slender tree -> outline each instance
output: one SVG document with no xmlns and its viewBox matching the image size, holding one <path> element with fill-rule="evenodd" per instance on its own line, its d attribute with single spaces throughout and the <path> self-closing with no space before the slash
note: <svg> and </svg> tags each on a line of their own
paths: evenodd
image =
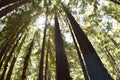
<svg viewBox="0 0 120 80">
<path fill-rule="evenodd" d="M 69 67 L 66 55 L 65 56 L 65 51 L 63 43 L 63 40 L 61 35 L 58 21 L 57 16 L 55 16 L 55 38 L 56 52 L 56 80 L 71 80 L 71 79 L 69 71 Z"/>
<path fill-rule="evenodd" d="M 39 69 L 38 80 L 43 80 L 43 71 L 44 59 L 44 54 L 45 50 L 44 52 L 45 48 L 45 44 L 46 38 L 47 27 L 48 15 L 47 13 L 48 11 L 47 12 L 48 8 L 46 11 L 46 21 L 45 25 L 44 34 L 42 45 L 41 56 L 41 58 L 39 62 L 40 62 L 39 65 Z"/>
</svg>

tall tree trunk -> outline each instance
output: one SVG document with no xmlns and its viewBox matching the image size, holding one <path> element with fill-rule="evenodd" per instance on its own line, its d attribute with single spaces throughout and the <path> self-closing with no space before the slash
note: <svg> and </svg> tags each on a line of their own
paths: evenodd
<svg viewBox="0 0 120 80">
<path fill-rule="evenodd" d="M 46 38 L 47 26 L 48 16 L 47 11 L 48 13 L 48 8 L 46 11 L 46 21 L 44 31 L 44 35 L 42 44 L 41 57 L 40 61 L 38 62 L 40 62 L 39 65 L 39 69 L 38 80 L 43 80 L 43 71 L 44 59 L 44 54 L 45 46 Z"/>
<path fill-rule="evenodd" d="M 1 76 L 1 80 L 4 80 L 4 77 L 8 66 L 8 62 L 10 61 L 17 45 L 18 45 L 19 41 L 21 38 L 23 34 L 21 34 L 21 36 L 18 39 L 13 47 L 4 65 L 4 69 Z M 2 62 L 0 67 L 2 66 Z M 3 62 L 3 61 L 2 61 Z"/>
<path fill-rule="evenodd" d="M 63 8 L 72 26 L 73 32 L 74 32 L 79 45 L 81 50 L 83 54 L 84 59 L 86 64 L 89 76 L 91 80 L 113 80 L 111 76 L 110 76 L 105 68 L 102 63 L 100 59 L 92 45 L 85 34 L 82 30 L 79 25 L 69 11 L 65 11 L 68 10 L 65 8 L 67 7 L 63 5 Z"/>
<path fill-rule="evenodd" d="M 14 66 L 18 55 L 19 55 L 19 53 L 24 41 L 25 41 L 26 37 L 26 35 L 25 35 L 22 40 L 21 43 L 20 43 L 18 48 L 17 49 L 17 53 L 15 58 L 15 54 L 13 58 L 10 66 L 6 77 L 6 80 L 11 80 L 11 77 Z"/>
<path fill-rule="evenodd" d="M 1 60 L 3 55 L 4 55 L 3 59 L 4 59 L 9 51 L 11 46 L 17 38 L 20 33 L 27 28 L 27 27 L 30 23 L 31 21 L 30 20 L 32 19 L 28 19 L 28 21 L 27 19 L 23 25 L 18 27 L 18 29 L 16 28 L 14 28 L 18 30 L 14 30 L 16 31 L 10 35 L 7 39 L 8 39 L 6 43 L 4 44 L 2 45 L 4 45 L 0 51 L 0 60 Z"/>
<path fill-rule="evenodd" d="M 12 61 L 7 74 L 6 79 L 6 80 L 10 80 L 14 66 L 17 58 L 15 57 L 13 57 Z"/>
<path fill-rule="evenodd" d="M 12 3 L 13 3 L 21 0 L 1 0 L 0 3 L 0 8 Z"/>
<path fill-rule="evenodd" d="M 0 18 L 4 16 L 10 12 L 16 9 L 22 5 L 29 1 L 30 0 L 23 0 L 19 2 L 8 7 L 0 11 Z"/>
<path fill-rule="evenodd" d="M 75 39 L 75 37 L 70 25 L 69 24 L 70 31 L 75 45 L 77 52 L 80 62 L 84 76 L 85 80 L 89 80 L 89 76 L 84 62 L 82 58 L 82 56 L 80 52 L 79 48 Z"/>
<path fill-rule="evenodd" d="M 28 63 L 30 62 L 28 62 L 30 58 L 32 52 L 33 44 L 34 46 L 34 41 L 35 33 L 31 43 L 30 44 L 29 49 L 28 47 L 28 51 L 25 57 L 24 62 L 23 70 L 21 80 L 25 80 L 26 78 L 26 71 L 28 67 Z"/>
<path fill-rule="evenodd" d="M 56 52 L 56 80 L 71 80 L 71 79 L 69 71 L 69 67 L 66 55 L 65 56 L 65 51 L 63 43 L 63 40 L 61 35 L 58 21 L 57 16 L 55 16 L 55 38 Z"/>
</svg>

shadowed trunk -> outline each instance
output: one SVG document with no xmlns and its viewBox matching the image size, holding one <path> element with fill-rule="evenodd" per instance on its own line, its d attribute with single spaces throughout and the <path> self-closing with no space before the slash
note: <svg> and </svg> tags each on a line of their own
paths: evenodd
<svg viewBox="0 0 120 80">
<path fill-rule="evenodd" d="M 58 20 L 56 15 L 55 17 L 55 38 L 56 52 L 56 80 L 71 80 L 71 79 L 69 71 L 69 67 L 66 55 L 65 54 L 65 49 L 64 48 L 62 36 L 60 30 Z"/>
<path fill-rule="evenodd" d="M 10 12 L 16 9 L 27 2 L 28 2 L 28 0 L 24 0 L 22 1 L 21 1 L 10 6 L 0 11 L 0 18 L 4 16 Z"/>
<path fill-rule="evenodd" d="M 74 33 L 73 33 L 70 25 L 69 24 L 70 31 L 75 45 L 77 52 L 80 62 L 81 66 L 84 76 L 85 80 L 89 80 L 89 76 L 87 71 L 86 68 L 85 63 L 83 61 L 82 56 L 80 52 L 79 47 L 78 48 L 77 43 L 75 39 Z"/>
<path fill-rule="evenodd" d="M 82 30 L 79 25 L 69 11 L 65 11 L 68 10 L 65 8 L 67 7 L 63 5 L 63 8 L 72 26 L 73 32 L 74 32 L 79 45 L 81 50 L 83 54 L 84 59 L 86 64 L 89 76 L 91 80 L 113 80 L 111 76 L 110 76 L 105 68 L 102 63 L 100 59 L 92 45 L 85 34 Z"/>
<path fill-rule="evenodd" d="M 1 0 L 0 3 L 0 8 L 12 3 L 13 3 L 21 0 Z"/>
<path fill-rule="evenodd" d="M 46 38 L 47 27 L 48 15 L 47 13 L 48 9 L 46 11 L 46 19 L 44 31 L 44 35 L 42 44 L 41 57 L 41 58 L 39 62 L 40 62 L 39 65 L 39 69 L 38 80 L 43 80 L 43 71 L 44 59 L 45 46 Z"/>
<path fill-rule="evenodd" d="M 11 64 L 9 68 L 9 70 L 7 74 L 6 80 L 10 80 L 14 66 L 17 58 L 15 56 L 12 60 Z"/>
</svg>

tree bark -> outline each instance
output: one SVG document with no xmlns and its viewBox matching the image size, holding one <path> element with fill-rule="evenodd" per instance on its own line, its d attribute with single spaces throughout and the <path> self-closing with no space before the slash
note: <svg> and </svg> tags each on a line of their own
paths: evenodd
<svg viewBox="0 0 120 80">
<path fill-rule="evenodd" d="M 10 4 L 13 3 L 18 2 L 16 1 L 21 1 L 19 0 L 1 0 L 0 3 L 0 8 Z"/>
<path fill-rule="evenodd" d="M 70 25 L 69 24 L 70 31 L 75 45 L 77 52 L 80 62 L 84 76 L 85 80 L 89 80 L 89 76 L 84 62 L 82 58 L 82 53 L 81 55 L 78 45 L 77 47 L 77 43 L 75 39 L 74 33 L 73 33 Z"/>
<path fill-rule="evenodd" d="M 63 43 L 62 35 L 61 35 L 58 21 L 57 16 L 55 16 L 55 38 L 56 52 L 56 80 L 71 80 L 70 74 L 69 71 L 69 67 L 66 55 L 65 56 L 65 51 Z"/>
<path fill-rule="evenodd" d="M 10 12 L 16 9 L 24 4 L 30 0 L 23 0 L 21 1 L 16 3 L 6 8 L 1 10 L 0 13 L 0 18 L 1 18 L 6 15 Z"/>
</svg>

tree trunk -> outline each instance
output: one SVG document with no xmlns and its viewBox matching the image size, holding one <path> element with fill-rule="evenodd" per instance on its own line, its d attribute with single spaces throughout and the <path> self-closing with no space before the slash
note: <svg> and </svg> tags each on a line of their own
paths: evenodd
<svg viewBox="0 0 120 80">
<path fill-rule="evenodd" d="M 16 57 L 14 56 L 10 66 L 6 77 L 6 80 L 11 80 L 11 77 L 14 66 L 18 55 L 22 46 L 24 41 L 25 41 L 26 35 L 25 35 L 22 40 L 21 43 L 20 42 L 18 49 L 17 47 L 17 52 Z"/>
<path fill-rule="evenodd" d="M 29 1 L 30 0 L 24 0 L 22 1 L 21 1 L 6 8 L 0 11 L 0 18 L 4 16 L 10 12 L 16 9 L 22 5 Z"/>
<path fill-rule="evenodd" d="M 16 1 L 21 1 L 19 0 L 1 0 L 0 3 L 0 8 L 10 4 L 13 3 L 18 2 Z"/>
<path fill-rule="evenodd" d="M 82 53 L 81 55 L 78 45 L 77 47 L 77 43 L 75 39 L 74 33 L 73 33 L 70 25 L 69 24 L 70 31 L 75 45 L 77 52 L 80 62 L 84 76 L 85 80 L 89 80 L 89 76 L 84 62 L 82 58 Z"/>
<path fill-rule="evenodd" d="M 8 66 L 8 63 L 11 60 L 13 53 L 14 53 L 15 49 L 17 47 L 18 44 L 20 39 L 20 40 L 23 34 L 21 34 L 21 35 L 16 42 L 15 45 L 13 47 L 8 57 L 6 60 L 5 64 L 4 64 L 4 69 L 1 76 L 1 80 L 4 80 L 4 77 Z M 0 67 L 2 66 L 2 63 L 0 64 L 1 65 Z M 3 62 L 3 61 L 2 61 Z"/>
<path fill-rule="evenodd" d="M 12 60 L 11 64 L 8 71 L 6 78 L 6 80 L 10 80 L 11 78 L 12 72 L 17 58 L 15 56 Z"/>
<path fill-rule="evenodd" d="M 1 60 L 3 55 L 4 55 L 3 59 L 4 59 L 9 51 L 11 46 L 17 38 L 20 33 L 27 28 L 27 25 L 29 25 L 31 21 L 30 20 L 32 19 L 29 19 L 25 21 L 25 23 L 17 28 L 15 28 L 15 32 L 10 35 L 7 39 L 6 41 L 8 42 L 4 42 L 6 43 L 2 45 L 5 45 L 1 48 L 0 53 L 0 60 Z M 29 20 L 29 21 L 28 22 L 28 20 Z"/>
<path fill-rule="evenodd" d="M 46 12 L 46 21 L 45 25 L 44 34 L 42 45 L 41 56 L 41 58 L 39 62 L 40 62 L 39 65 L 39 69 L 38 80 L 43 80 L 43 71 L 44 59 L 44 53 L 45 47 L 46 37 L 47 27 L 47 23 L 48 19 L 47 10 Z"/>
<path fill-rule="evenodd" d="M 68 10 L 65 8 L 67 7 L 63 5 L 63 8 L 72 26 L 73 32 L 74 32 L 79 45 L 81 50 L 83 54 L 83 55 L 87 68 L 90 79 L 91 80 L 113 80 L 111 76 L 110 76 L 105 68 L 102 63 L 100 59 L 92 45 L 85 34 L 82 30 L 79 25 L 69 11 L 65 11 Z"/>
<path fill-rule="evenodd" d="M 65 54 L 65 49 L 64 48 L 62 36 L 60 32 L 58 20 L 56 15 L 55 17 L 55 38 L 56 52 L 56 80 L 71 80 L 71 79 L 69 71 L 69 67 L 66 55 Z"/>
</svg>

